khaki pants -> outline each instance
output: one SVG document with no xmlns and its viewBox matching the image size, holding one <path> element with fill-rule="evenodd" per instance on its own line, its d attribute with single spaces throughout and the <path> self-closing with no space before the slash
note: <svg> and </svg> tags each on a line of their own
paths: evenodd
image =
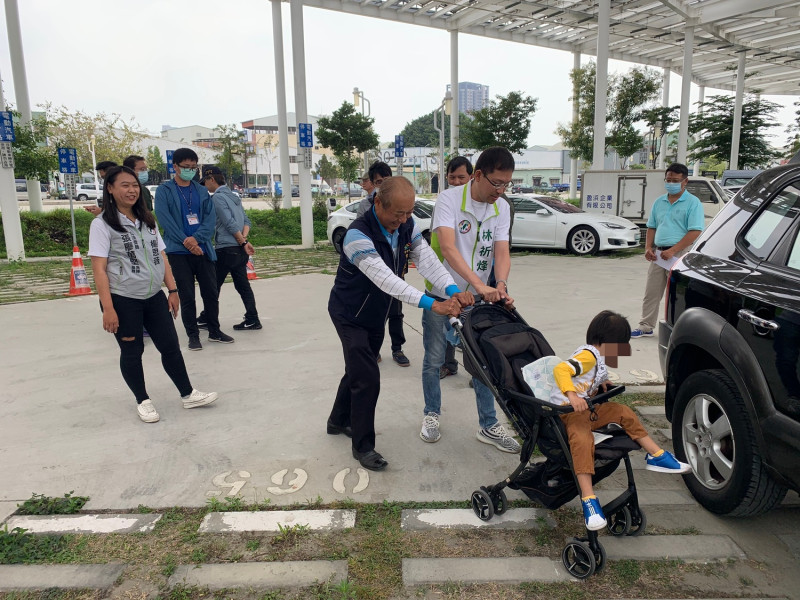
<svg viewBox="0 0 800 600">
<path fill-rule="evenodd" d="M 591 432 L 613 422 L 622 426 L 629 437 L 635 441 L 648 435 L 635 414 L 629 407 L 613 402 L 608 402 L 595 406 L 596 421 L 590 421 L 591 411 L 587 410 L 580 413 L 571 412 L 560 416 L 566 428 L 573 461 L 574 470 L 575 474 L 594 474 L 594 440 Z"/>
<path fill-rule="evenodd" d="M 641 319 L 639 323 L 639 328 L 644 331 L 653 331 L 658 321 L 658 312 L 662 298 L 664 295 L 668 274 L 667 270 L 659 266 L 654 262 L 650 262 L 648 268 L 646 279 L 645 291 L 642 306 Z"/>
</svg>

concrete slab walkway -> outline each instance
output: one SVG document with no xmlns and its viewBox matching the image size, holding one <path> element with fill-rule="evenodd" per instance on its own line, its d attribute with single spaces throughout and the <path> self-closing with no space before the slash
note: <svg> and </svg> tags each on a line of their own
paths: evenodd
<svg viewBox="0 0 800 600">
<path fill-rule="evenodd" d="M 124 565 L 118 564 L 104 564 L 100 565 L 0 565 L 0 591 L 29 590 L 37 590 L 54 588 L 69 589 L 107 589 L 114 585 L 124 569 Z"/>
<path fill-rule="evenodd" d="M 283 588 L 306 587 L 325 582 L 337 584 L 347 579 L 347 560 L 339 561 L 304 561 L 256 563 L 184 565 L 178 566 L 168 581 L 168 587 L 174 587 L 179 585 L 190 586 L 207 587 L 212 590 L 235 588 Z"/>
</svg>

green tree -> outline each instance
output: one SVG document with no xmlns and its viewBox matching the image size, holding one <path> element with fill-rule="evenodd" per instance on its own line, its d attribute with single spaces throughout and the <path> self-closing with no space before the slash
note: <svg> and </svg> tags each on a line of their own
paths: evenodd
<svg viewBox="0 0 800 600">
<path fill-rule="evenodd" d="M 530 132 L 531 118 L 535 112 L 537 100 L 529 96 L 523 96 L 522 92 L 513 91 L 504 97 L 498 95 L 496 100 L 492 100 L 489 106 L 473 112 L 461 123 L 460 132 L 460 143 L 464 146 L 477 149 L 482 149 L 493 146 L 503 146 L 513 153 L 519 153 L 527 147 L 527 139 Z"/>
<path fill-rule="evenodd" d="M 360 161 L 358 154 L 377 147 L 379 143 L 379 139 L 372 127 L 374 119 L 360 114 L 356 112 L 354 105 L 345 101 L 331 116 L 324 116 L 319 118 L 317 124 L 317 138 L 321 146 L 331 149 L 337 161 L 340 175 L 347 183 L 356 180 L 357 172 Z"/>
<path fill-rule="evenodd" d="M 12 143 L 15 167 L 14 172 L 16 178 L 33 179 L 44 181 L 48 181 L 53 171 L 57 171 L 59 167 L 56 149 L 47 146 L 48 124 L 46 116 L 34 117 L 32 123 L 32 128 L 20 126 L 18 120 L 20 116 L 15 110 L 14 114 L 16 141 Z"/>
<path fill-rule="evenodd" d="M 317 164 L 317 173 L 321 179 L 330 185 L 337 176 L 338 170 L 335 164 L 329 160 L 327 156 L 323 154 Z"/>
<path fill-rule="evenodd" d="M 139 143 L 145 136 L 139 131 L 141 127 L 133 121 L 129 122 L 116 113 L 107 114 L 103 112 L 93 114 L 72 110 L 64 106 L 55 106 L 51 102 L 43 105 L 48 123 L 48 132 L 50 143 L 56 147 L 76 148 L 78 157 L 79 173 L 93 172 L 92 158 L 89 147 L 90 135 L 95 134 L 95 155 L 97 161 L 111 160 L 121 164 L 125 157 L 138 151 Z"/>
<path fill-rule="evenodd" d="M 650 155 L 652 159 L 652 163 L 651 168 L 655 168 L 660 152 L 663 137 L 679 122 L 679 106 L 667 107 L 659 106 L 657 107 L 649 108 L 642 111 L 642 118 L 646 127 L 646 132 L 645 137 L 648 141 L 647 145 L 650 146 Z"/>
<path fill-rule="evenodd" d="M 607 147 L 613 147 L 621 159 L 624 169 L 630 156 L 643 146 L 643 137 L 636 129 L 634 125 L 643 119 L 643 107 L 657 99 L 661 88 L 661 75 L 653 69 L 645 67 L 634 67 L 624 74 L 613 78 L 612 94 L 608 115 L 611 125 L 606 142 Z"/>
<path fill-rule="evenodd" d="M 703 113 L 698 112 L 689 116 L 689 133 L 696 139 L 689 147 L 692 160 L 717 161 L 728 161 L 731 153 L 734 108 L 735 98 L 721 95 L 711 97 L 703 103 L 698 103 Z M 742 106 L 741 127 L 739 149 L 739 168 L 764 168 L 780 154 L 768 144 L 766 130 L 778 124 L 775 117 L 780 105 L 759 98 L 749 94 Z"/>
<path fill-rule="evenodd" d="M 421 116 L 407 123 L 400 134 L 404 136 L 404 142 L 406 146 L 411 147 L 417 146 L 422 147 L 437 147 L 439 143 L 439 133 L 433 126 L 434 111 Z M 447 144 L 449 144 L 450 132 L 450 118 L 445 115 L 444 122 L 444 136 Z M 461 123 L 469 118 L 463 113 Z"/>
<path fill-rule="evenodd" d="M 795 111 L 795 120 L 787 126 L 785 131 L 788 135 L 787 143 L 789 154 L 792 155 L 800 151 L 800 101 L 796 101 L 793 106 L 799 109 Z"/>
<path fill-rule="evenodd" d="M 165 160 L 157 146 L 153 145 L 148 147 L 146 158 L 149 170 L 158 172 L 162 177 L 166 177 L 167 173 L 167 169 Z"/>
<path fill-rule="evenodd" d="M 217 159 L 217 166 L 222 170 L 225 175 L 226 181 L 231 182 L 234 178 L 238 178 L 243 174 L 242 161 L 245 156 L 246 149 L 245 147 L 246 141 L 242 138 L 238 129 L 234 124 L 228 125 L 217 125 L 214 130 L 219 133 L 217 137 L 219 152 Z M 244 183 L 246 188 L 247 182 Z"/>
<path fill-rule="evenodd" d="M 606 148 L 610 147 L 615 149 L 625 165 L 630 155 L 643 146 L 643 138 L 635 125 L 645 119 L 645 106 L 657 99 L 661 86 L 661 75 L 655 70 L 645 67 L 635 67 L 622 75 L 612 75 L 608 78 L 607 93 L 607 111 L 606 122 L 610 124 L 607 128 L 605 142 Z M 578 102 L 578 121 L 567 125 L 559 124 L 556 131 L 572 157 L 591 162 L 593 158 L 596 73 L 596 66 L 593 61 L 582 67 L 572 71 L 573 95 L 571 99 Z"/>
<path fill-rule="evenodd" d="M 571 71 L 570 76 L 573 87 L 573 94 L 570 100 L 578 103 L 578 116 L 577 121 L 568 125 L 558 124 L 556 134 L 561 138 L 562 142 L 570 151 L 570 156 L 591 163 L 593 156 L 595 84 L 596 78 L 596 66 L 594 62 L 590 62 L 585 66 Z"/>
</svg>

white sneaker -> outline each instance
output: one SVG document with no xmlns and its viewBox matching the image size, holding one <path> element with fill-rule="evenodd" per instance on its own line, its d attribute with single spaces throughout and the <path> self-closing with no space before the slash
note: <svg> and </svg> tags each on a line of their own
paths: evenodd
<svg viewBox="0 0 800 600">
<path fill-rule="evenodd" d="M 143 422 L 150 423 L 158 422 L 160 418 L 150 399 L 146 399 L 137 405 L 137 411 L 140 418 Z"/>
<path fill-rule="evenodd" d="M 511 453 L 520 453 L 521 447 L 517 441 L 510 437 L 504 427 L 498 423 L 488 428 L 479 430 L 476 436 L 479 441 L 493 445 L 501 451 Z"/>
<path fill-rule="evenodd" d="M 420 438 L 425 442 L 432 443 L 437 442 L 441 437 L 439 429 L 439 415 L 433 412 L 429 412 L 424 417 L 420 434 Z"/>
<path fill-rule="evenodd" d="M 182 397 L 183 402 L 183 406 L 185 409 L 189 409 L 207 405 L 212 403 L 217 400 L 218 396 L 216 392 L 205 393 L 194 389 L 190 395 Z"/>
</svg>

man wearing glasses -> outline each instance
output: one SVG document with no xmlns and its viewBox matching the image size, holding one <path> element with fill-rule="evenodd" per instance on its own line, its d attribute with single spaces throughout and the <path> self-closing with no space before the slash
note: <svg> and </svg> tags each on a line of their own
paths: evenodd
<svg viewBox="0 0 800 600">
<path fill-rule="evenodd" d="M 208 341 L 233 344 L 234 339 L 221 331 L 218 318 L 218 293 L 215 264 L 217 257 L 212 242 L 216 224 L 215 207 L 207 189 L 194 180 L 197 173 L 198 155 L 190 148 L 180 148 L 173 153 L 174 178 L 159 185 L 156 192 L 156 213 L 159 224 L 164 230 L 163 238 L 166 245 L 166 253 L 175 278 L 181 305 L 181 316 L 189 340 L 188 349 L 195 351 L 202 350 L 199 333 L 195 300 L 195 279 L 200 287 L 209 334 Z"/>
<path fill-rule="evenodd" d="M 684 164 L 674 163 L 667 168 L 665 175 L 665 194 L 655 200 L 647 224 L 645 259 L 650 263 L 648 267 L 641 319 L 638 328 L 632 330 L 631 337 L 636 338 L 653 336 L 661 299 L 664 294 L 669 270 L 677 259 L 684 254 L 699 236 L 704 227 L 704 213 L 701 202 L 697 197 L 686 191 L 688 180 L 688 169 Z"/>
<path fill-rule="evenodd" d="M 515 164 L 513 157 L 506 148 L 492 147 L 483 151 L 477 160 L 472 180 L 463 186 L 448 189 L 438 195 L 433 218 L 431 246 L 440 258 L 460 290 L 481 294 L 485 300 L 493 302 L 502 299 L 513 302 L 507 292 L 507 281 L 510 270 L 509 231 L 510 227 L 510 215 L 508 203 L 496 201 L 511 183 Z M 440 439 L 439 423 L 441 412 L 440 366 L 444 363 L 447 331 L 450 327 L 447 319 L 426 311 L 422 318 L 424 355 L 422 377 L 423 393 L 425 402 L 423 423 L 420 436 L 423 441 L 433 443 Z M 497 420 L 494 399 L 488 388 L 477 379 L 473 378 L 479 420 L 478 441 L 492 445 L 504 452 L 519 453 L 520 446 Z M 446 291 L 426 281 L 427 294 L 437 300 L 446 297 Z M 497 283 L 495 288 L 487 284 L 493 260 Z"/>
</svg>

